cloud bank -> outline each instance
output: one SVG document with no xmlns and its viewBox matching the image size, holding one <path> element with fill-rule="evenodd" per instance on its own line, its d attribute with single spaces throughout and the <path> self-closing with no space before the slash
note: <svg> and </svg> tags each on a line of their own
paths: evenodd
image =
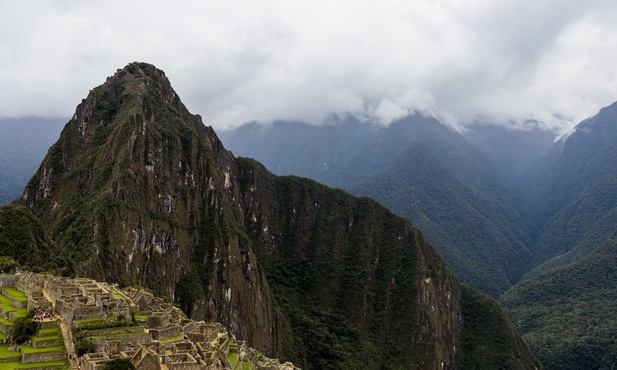
<svg viewBox="0 0 617 370">
<path fill-rule="evenodd" d="M 441 0 L 379 1 L 218 1 L 89 1 L 3 1 L 0 7 L 0 116 L 69 116 L 88 90 L 131 61 L 149 61 L 165 71 L 188 108 L 217 129 L 235 127 L 245 122 L 293 119 L 317 123 L 330 115 L 348 113 L 386 123 L 415 111 L 434 115 L 457 127 L 479 119 L 499 123 L 537 119 L 562 132 L 617 99 L 617 2 L 609 1 L 546 0 L 542 1 Z"/>
</svg>

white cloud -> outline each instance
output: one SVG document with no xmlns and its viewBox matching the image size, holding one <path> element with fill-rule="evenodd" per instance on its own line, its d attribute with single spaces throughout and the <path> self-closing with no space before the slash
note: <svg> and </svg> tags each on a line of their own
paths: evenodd
<svg viewBox="0 0 617 370">
<path fill-rule="evenodd" d="M 38 1 L 0 2 L 0 116 L 31 115 L 68 116 L 87 91 L 133 60 L 149 62 L 164 70 L 187 106 L 217 128 L 235 126 L 250 120 L 299 119 L 316 123 L 331 114 L 373 115 L 384 122 L 411 111 L 428 112 L 459 126 L 478 117 L 505 122 L 534 118 L 544 120 L 554 129 L 566 129 L 616 99 L 617 53 L 617 3 L 609 1 L 508 0 L 504 1 L 474 0 L 463 2 L 453 0 L 369 1 L 358 0 L 318 1 L 186 1 L 172 2 L 142 0 L 130 2 L 110 1 Z"/>
</svg>

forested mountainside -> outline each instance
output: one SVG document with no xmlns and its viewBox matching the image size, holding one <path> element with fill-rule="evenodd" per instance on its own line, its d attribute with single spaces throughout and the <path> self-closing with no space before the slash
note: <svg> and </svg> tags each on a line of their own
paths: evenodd
<svg viewBox="0 0 617 370">
<path fill-rule="evenodd" d="M 514 284 L 513 291 L 518 291 L 517 279 L 530 277 L 549 271 L 539 283 L 534 279 L 518 284 L 549 284 L 546 289 L 560 291 L 557 278 L 562 270 L 548 270 L 574 262 L 592 253 L 605 242 L 616 238 L 617 207 L 617 103 L 603 109 L 596 115 L 582 122 L 548 149 L 548 133 L 536 130 L 515 132 L 493 127 L 472 126 L 465 133 L 465 138 L 491 159 L 474 155 L 462 145 L 456 146 L 455 132 L 443 129 L 441 124 L 426 117 L 417 121 L 411 116 L 404 120 L 407 132 L 395 123 L 386 128 L 379 129 L 360 123 L 371 136 L 370 140 L 361 141 L 344 155 L 337 156 L 348 159 L 331 169 L 345 179 L 353 162 L 365 176 L 362 180 L 350 175 L 350 182 L 359 181 L 350 187 L 339 179 L 329 184 L 346 187 L 354 193 L 373 197 L 397 213 L 407 217 L 426 234 L 460 278 L 485 292 L 497 296 L 504 290 L 495 290 L 495 286 Z M 611 321 L 601 330 L 580 328 L 574 333 L 562 336 L 556 333 L 565 328 L 540 317 L 561 317 L 563 311 L 555 304 L 538 299 L 529 309 L 523 299 L 514 305 L 519 312 L 526 312 L 525 320 L 534 322 L 535 328 L 526 338 L 534 341 L 534 349 L 552 364 L 577 341 L 576 348 L 570 354 L 585 363 L 585 353 L 597 354 L 596 343 L 605 343 L 606 333 L 614 330 Z M 237 147 L 233 145 L 236 136 L 247 132 L 240 130 L 223 135 L 236 154 L 251 156 L 245 149 L 259 146 L 262 138 L 272 134 L 284 124 L 279 123 L 252 135 L 252 147 Z M 282 137 L 289 137 L 291 142 L 301 141 L 305 124 L 287 123 L 278 145 L 263 147 L 263 151 L 275 153 L 285 147 L 287 151 L 293 151 Z M 576 321 L 591 319 L 595 322 L 604 321 L 603 314 L 594 309 L 575 309 L 567 316 Z M 604 294 L 604 281 L 598 278 L 590 287 L 589 295 Z M 602 267 L 588 264 L 592 277 L 603 273 Z M 284 169 L 285 156 L 280 156 L 275 172 Z M 500 175 L 492 161 L 501 169 L 511 169 Z M 329 163 L 325 152 L 319 160 Z M 309 142 L 317 135 L 313 133 L 305 139 Z M 328 174 L 327 181 L 337 175 Z M 511 249 L 503 240 L 510 240 Z M 505 184 L 490 187 L 485 184 Z M 330 134 L 338 132 L 329 127 Z M 530 289 L 520 288 L 527 294 Z"/>
<path fill-rule="evenodd" d="M 236 158 L 224 148 L 212 129 L 204 126 L 199 116 L 189 114 L 162 71 L 146 63 L 131 63 L 92 91 L 80 105 L 26 187 L 21 200 L 39 220 L 55 251 L 72 262 L 65 272 L 131 285 L 140 284 L 178 302 L 192 318 L 220 321 L 237 336 L 262 351 L 309 369 L 372 368 L 483 368 L 487 360 L 504 368 L 541 368 L 505 315 L 491 299 L 460 285 L 439 256 L 407 219 L 398 217 L 368 198 L 357 198 L 307 179 L 274 176 L 256 161 Z"/>
<path fill-rule="evenodd" d="M 508 311 L 516 327 L 547 368 L 590 369 L 613 369 L 617 364 L 617 300 L 617 242 L 613 240 L 604 243 L 586 256 L 571 264 L 548 271 L 518 284 L 504 295 L 500 300 L 501 305 Z"/>
<path fill-rule="evenodd" d="M 354 194 L 372 197 L 398 214 L 409 218 L 426 236 L 461 280 L 496 298 L 515 283 L 525 271 L 530 258 L 531 232 L 530 217 L 522 199 L 506 176 L 489 158 L 471 145 L 457 132 L 445 126 L 433 118 L 414 115 L 380 128 L 348 118 L 338 125 L 334 123 L 321 128 L 299 123 L 279 122 L 267 128 L 251 125 L 223 135 L 224 139 L 236 154 L 256 157 L 278 173 L 293 170 L 297 174 L 307 175 L 316 174 L 318 179 L 332 186 L 341 186 Z M 332 145 L 323 151 L 321 139 L 328 136 L 328 144 L 348 140 L 346 145 Z M 343 132 L 351 132 L 350 138 L 346 138 Z"/>
<path fill-rule="evenodd" d="M 67 119 L 28 117 L 26 118 L 0 118 L 0 204 L 5 204 L 20 197 L 25 185 L 35 172 L 48 149 L 58 138 L 59 134 Z"/>
<path fill-rule="evenodd" d="M 538 174 L 529 181 L 528 190 L 540 230 L 534 255 L 532 267 L 541 265 L 531 273 L 535 273 L 571 262 L 589 253 L 605 240 L 617 237 L 617 155 L 617 102 L 609 106 L 604 108 L 596 115 L 578 124 L 570 135 L 563 139 L 545 159 L 541 164 L 544 174 Z"/>
</svg>

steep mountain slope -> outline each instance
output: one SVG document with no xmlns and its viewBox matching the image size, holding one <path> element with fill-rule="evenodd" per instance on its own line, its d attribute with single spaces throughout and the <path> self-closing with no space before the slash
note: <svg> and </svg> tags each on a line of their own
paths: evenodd
<svg viewBox="0 0 617 370">
<path fill-rule="evenodd" d="M 473 307 L 490 307 L 469 290 L 460 286 L 443 261 L 406 219 L 397 217 L 370 199 L 352 197 L 347 193 L 298 177 L 276 177 L 254 160 L 234 158 L 222 145 L 212 130 L 186 110 L 162 71 L 144 63 L 131 63 L 93 91 L 82 102 L 26 188 L 21 200 L 37 215 L 56 244 L 76 262 L 76 273 L 128 285 L 141 284 L 178 302 L 195 319 L 214 319 L 222 322 L 235 334 L 260 350 L 309 369 L 374 368 L 455 368 L 461 360 L 466 367 L 480 367 L 485 355 L 510 368 L 541 368 L 515 332 L 504 332 L 500 343 L 481 341 L 481 352 L 472 338 L 494 335 L 494 329 L 510 325 L 503 311 L 491 307 L 490 332 L 478 325 Z"/>
<path fill-rule="evenodd" d="M 15 204 L 0 206 L 0 255 L 4 260 L 2 265 L 12 261 L 22 268 L 51 270 L 60 273 L 65 272 L 61 268 L 70 264 L 63 256 L 60 250 L 55 247 L 53 243 L 44 231 L 43 227 L 35 216 L 25 207 Z M 10 271 L 1 271 L 4 273 Z"/>
<path fill-rule="evenodd" d="M 592 369 L 609 369 L 617 367 L 617 300 L 617 242 L 613 240 L 605 243 L 586 256 L 574 263 L 542 274 L 520 283 L 505 294 L 499 301 L 506 308 L 517 328 L 547 368 Z"/>
<path fill-rule="evenodd" d="M 605 240 L 617 236 L 614 226 L 617 219 L 617 142 L 617 103 L 601 110 L 597 115 L 582 122 L 576 126 L 574 132 L 557 145 L 547 158 L 543 176 L 537 176 L 530 184 L 531 201 L 536 207 L 537 219 L 541 230 L 536 244 L 532 266 L 547 263 L 535 271 L 543 271 L 550 267 L 570 262 L 588 253 L 596 246 Z"/>
<path fill-rule="evenodd" d="M 461 135 L 432 118 L 419 115 L 412 115 L 381 128 L 348 120 L 344 123 L 315 127 L 299 123 L 283 123 L 260 130 L 254 125 L 239 129 L 225 136 L 237 153 L 263 160 L 276 171 L 289 168 L 290 157 L 296 159 L 294 172 L 306 176 L 314 176 L 329 185 L 345 188 L 355 194 L 372 197 L 400 215 L 407 217 L 422 230 L 429 241 L 440 252 L 460 279 L 485 292 L 497 297 L 519 279 L 525 271 L 530 254 L 527 248 L 531 245 L 529 217 L 521 199 L 512 187 L 509 180 L 491 160 L 470 145 Z M 315 155 L 303 155 L 306 147 L 321 152 L 317 163 Z M 328 163 L 328 171 L 313 171 L 323 163 Z"/>
<path fill-rule="evenodd" d="M 28 117 L 26 118 L 0 118 L 0 204 L 4 204 L 20 197 L 26 183 L 35 172 L 48 149 L 58 137 L 59 133 L 66 122 L 66 119 Z"/>
<path fill-rule="evenodd" d="M 497 297 L 516 282 L 523 273 L 531 254 L 519 240 L 524 239 L 526 229 L 516 230 L 517 226 L 526 224 L 521 215 L 513 212 L 510 204 L 506 204 L 494 194 L 475 186 L 447 165 L 448 158 L 442 159 L 425 143 L 412 143 L 384 173 L 373 176 L 351 189 L 352 194 L 371 196 L 398 214 L 407 216 L 426 234 L 431 243 L 438 246 L 440 253 L 462 280 L 487 293 Z"/>
</svg>

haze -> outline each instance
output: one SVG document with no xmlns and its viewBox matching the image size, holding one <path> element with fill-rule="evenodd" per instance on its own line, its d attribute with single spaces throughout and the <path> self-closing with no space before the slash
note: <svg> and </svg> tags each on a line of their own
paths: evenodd
<svg viewBox="0 0 617 370">
<path fill-rule="evenodd" d="M 165 71 L 188 108 L 217 129 L 234 128 L 248 121 L 297 120 L 318 123 L 330 115 L 349 113 L 386 124 L 415 111 L 433 115 L 458 128 L 476 119 L 511 125 L 531 119 L 544 121 L 550 128 L 562 133 L 617 99 L 617 24 L 617 3 L 610 1 L 442 1 L 233 1 L 186 1 L 169 3 L 161 1 L 106 2 L 88 1 L 0 1 L 0 117 L 40 116 L 68 117 L 90 88 L 131 61 L 149 61 Z"/>
</svg>

